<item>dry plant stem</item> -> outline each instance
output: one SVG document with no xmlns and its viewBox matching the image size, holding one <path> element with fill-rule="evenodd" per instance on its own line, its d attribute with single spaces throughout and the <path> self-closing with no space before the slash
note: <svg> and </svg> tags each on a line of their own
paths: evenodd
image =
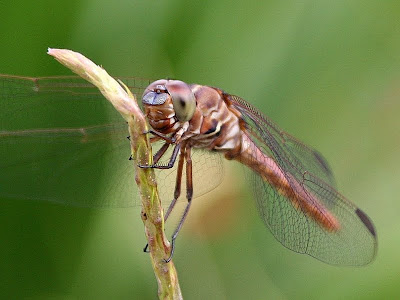
<svg viewBox="0 0 400 300">
<path fill-rule="evenodd" d="M 95 85 L 120 113 L 128 123 L 130 136 L 132 156 L 136 169 L 136 181 L 140 191 L 142 202 L 142 219 L 145 227 L 145 231 L 149 246 L 151 259 L 154 271 L 158 284 L 158 293 L 160 299 L 182 299 L 179 283 L 175 267 L 172 261 L 165 263 L 164 259 L 169 257 L 170 250 L 170 246 L 164 234 L 164 219 L 161 205 L 157 190 L 155 175 L 153 169 L 143 169 L 138 167 L 138 164 L 145 165 L 152 164 L 152 158 L 151 145 L 147 134 L 142 134 L 148 130 L 146 121 L 140 109 L 137 104 L 135 97 L 131 94 L 128 88 L 124 88 L 102 68 L 98 66 L 81 54 L 69 50 L 59 49 L 49 49 L 48 54 L 52 56 L 61 63 L 83 78 Z"/>
</svg>

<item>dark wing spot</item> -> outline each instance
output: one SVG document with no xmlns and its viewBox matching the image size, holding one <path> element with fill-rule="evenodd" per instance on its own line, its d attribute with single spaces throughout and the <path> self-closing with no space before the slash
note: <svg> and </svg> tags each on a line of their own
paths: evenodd
<svg viewBox="0 0 400 300">
<path fill-rule="evenodd" d="M 186 102 L 181 98 L 179 100 L 182 108 L 184 108 L 186 106 Z"/>
<path fill-rule="evenodd" d="M 327 162 L 323 156 L 317 151 L 314 150 L 313 153 L 315 157 L 318 161 L 320 164 L 325 170 L 328 175 L 332 176 L 333 174 Z"/>
<path fill-rule="evenodd" d="M 357 212 L 356 213 L 360 219 L 364 224 L 373 236 L 376 237 L 376 232 L 373 224 L 369 217 L 361 210 L 358 207 L 355 212 Z"/>
</svg>

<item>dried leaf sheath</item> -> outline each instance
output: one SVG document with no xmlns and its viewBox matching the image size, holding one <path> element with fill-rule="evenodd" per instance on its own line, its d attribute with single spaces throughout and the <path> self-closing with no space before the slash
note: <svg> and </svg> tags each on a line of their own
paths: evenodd
<svg viewBox="0 0 400 300">
<path fill-rule="evenodd" d="M 132 155 L 136 168 L 136 179 L 141 195 L 143 206 L 142 217 L 145 227 L 146 236 L 150 247 L 150 255 L 153 267 L 158 283 L 158 293 L 160 299 L 181 299 L 182 297 L 175 267 L 172 261 L 167 264 L 163 259 L 169 255 L 169 244 L 164 234 L 164 225 L 162 208 L 158 195 L 154 172 L 152 169 L 141 169 L 137 167 L 138 163 L 149 163 L 152 159 L 151 146 L 147 135 L 142 133 L 147 131 L 147 127 L 145 119 L 132 94 L 128 94 L 124 88 L 103 69 L 92 62 L 81 54 L 69 50 L 57 49 L 49 49 L 47 54 L 51 55 L 64 65 L 99 88 L 102 93 L 113 105 L 128 123 L 129 129 L 131 136 L 131 147 Z"/>
</svg>

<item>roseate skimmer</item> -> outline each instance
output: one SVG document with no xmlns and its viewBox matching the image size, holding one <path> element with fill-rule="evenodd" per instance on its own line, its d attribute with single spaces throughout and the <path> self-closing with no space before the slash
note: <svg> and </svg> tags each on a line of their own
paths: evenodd
<svg viewBox="0 0 400 300">
<path fill-rule="evenodd" d="M 141 95 L 145 113 L 151 127 L 152 140 L 163 142 L 154 156 L 154 166 L 143 166 L 159 169 L 158 180 L 164 183 L 162 198 L 170 200 L 165 219 L 169 216 L 183 190 L 188 203 L 173 236 L 171 254 L 167 261 L 172 257 L 176 238 L 188 213 L 193 197 L 203 194 L 220 183 L 222 163 L 216 153 L 223 153 L 226 159 L 238 161 L 253 171 L 251 181 L 260 217 L 276 238 L 286 247 L 296 252 L 305 253 L 327 263 L 339 265 L 364 265 L 373 260 L 377 249 L 377 236 L 372 222 L 364 212 L 336 191 L 334 176 L 328 164 L 321 154 L 278 128 L 273 122 L 243 99 L 213 87 L 190 84 L 175 80 L 159 80 L 151 83 L 147 80 L 135 78 L 122 79 L 135 95 Z M 126 161 L 129 148 L 126 142 L 127 129 L 117 113 L 108 109 L 108 104 L 92 85 L 74 76 L 64 77 L 32 78 L 0 75 L 1 121 L 0 134 L 1 152 L 0 197 L 46 200 L 82 206 L 129 206 L 138 204 L 132 201 L 133 169 Z M 106 189 L 91 188 L 93 183 L 108 182 Z M 120 177 L 112 178 L 123 171 L 128 175 L 126 181 Z M 121 172 L 110 172 L 117 169 Z"/>
</svg>

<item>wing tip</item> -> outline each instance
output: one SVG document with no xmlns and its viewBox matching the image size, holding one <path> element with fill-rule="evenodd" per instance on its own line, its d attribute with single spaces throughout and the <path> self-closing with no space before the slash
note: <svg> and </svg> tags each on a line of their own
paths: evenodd
<svg viewBox="0 0 400 300">
<path fill-rule="evenodd" d="M 374 238 L 377 238 L 377 234 L 374 226 L 371 220 L 361 209 L 357 208 L 355 212 L 359 218 L 367 228 L 368 230 Z"/>
</svg>

